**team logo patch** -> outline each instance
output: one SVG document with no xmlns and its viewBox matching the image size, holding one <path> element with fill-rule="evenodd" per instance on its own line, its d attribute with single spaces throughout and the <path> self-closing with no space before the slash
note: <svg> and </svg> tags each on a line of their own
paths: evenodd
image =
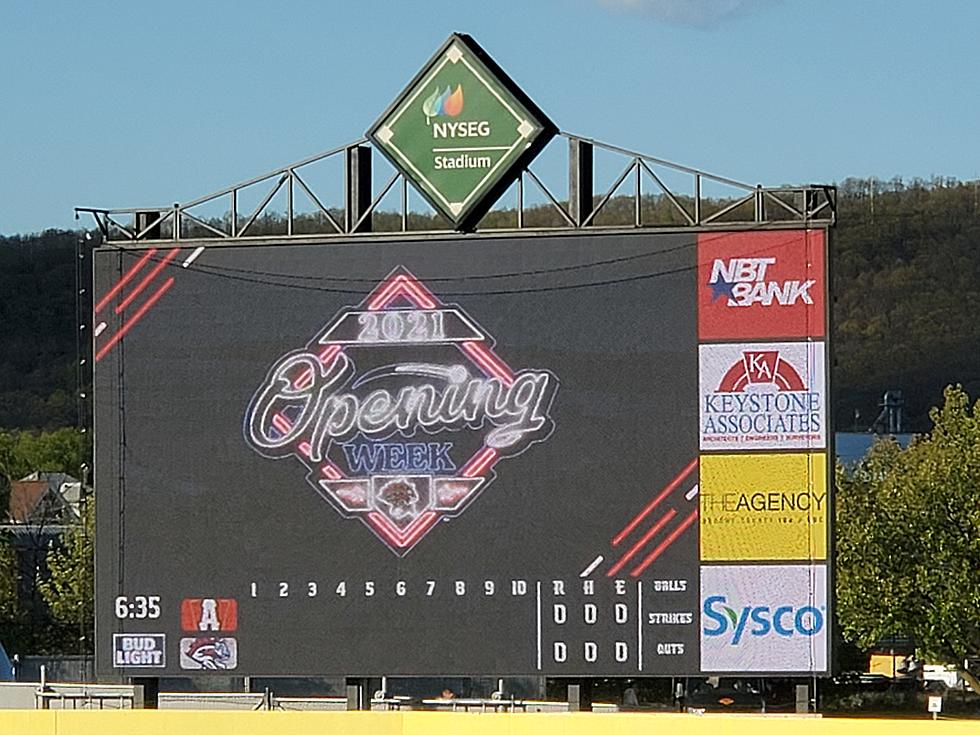
<svg viewBox="0 0 980 735">
<path fill-rule="evenodd" d="M 768 449 L 823 449 L 826 445 L 826 428 L 823 421 L 826 401 L 824 343 L 783 343 L 759 344 L 706 344 L 699 347 L 700 419 L 700 445 L 702 450 Z"/>
<path fill-rule="evenodd" d="M 701 339 L 718 339 L 822 337 L 825 331 L 824 235 L 819 231 L 769 231 L 701 235 L 698 241 L 699 335 Z"/>
<path fill-rule="evenodd" d="M 182 601 L 181 608 L 181 625 L 183 631 L 216 631 L 231 632 L 236 630 L 238 620 L 237 603 L 236 599 L 194 598 L 187 598 Z"/>
<path fill-rule="evenodd" d="M 260 454 L 271 459 L 295 458 L 305 467 L 307 481 L 345 518 L 361 520 L 396 556 L 404 556 L 440 522 L 459 516 L 495 478 L 494 468 L 501 460 L 521 454 L 533 444 L 545 440 L 553 430 L 550 409 L 558 388 L 558 379 L 547 369 L 512 369 L 495 351 L 492 336 L 458 305 L 444 303 L 404 268 L 397 268 L 358 305 L 340 311 L 304 348 L 287 353 L 272 366 L 246 410 L 244 432 L 247 443 Z"/>
<path fill-rule="evenodd" d="M 230 637 L 208 636 L 182 638 L 180 644 L 180 664 L 182 669 L 193 670 L 231 670 L 237 668 L 238 660 L 237 639 Z"/>
</svg>

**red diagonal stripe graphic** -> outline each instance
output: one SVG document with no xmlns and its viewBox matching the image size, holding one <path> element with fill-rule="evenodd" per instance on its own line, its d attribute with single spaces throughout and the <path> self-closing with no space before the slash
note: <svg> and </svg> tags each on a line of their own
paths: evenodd
<svg viewBox="0 0 980 735">
<path fill-rule="evenodd" d="M 498 379 L 508 387 L 513 383 L 514 377 L 508 366 L 493 354 L 486 346 L 479 342 L 472 341 L 460 343 L 460 348 L 487 374 Z"/>
<path fill-rule="evenodd" d="M 142 291 L 167 265 L 179 252 L 179 248 L 173 248 L 167 254 L 135 287 L 116 307 L 114 311 L 117 314 L 121 313 Z"/>
<path fill-rule="evenodd" d="M 698 510 L 695 509 L 651 552 L 634 570 L 630 573 L 632 577 L 637 577 L 665 551 L 674 543 L 677 539 L 698 517 Z"/>
<path fill-rule="evenodd" d="M 394 526 L 381 512 L 373 511 L 368 514 L 369 519 L 377 530 L 396 546 L 402 548 L 409 546 L 423 534 L 437 519 L 437 514 L 433 511 L 427 511 L 411 522 L 403 531 Z"/>
<path fill-rule="evenodd" d="M 175 278 L 171 277 L 145 301 L 108 341 L 96 354 L 95 361 L 98 361 L 108 353 L 111 349 L 145 314 L 173 284 Z"/>
<path fill-rule="evenodd" d="M 492 466 L 496 462 L 498 455 L 497 450 L 487 447 L 485 448 L 472 457 L 469 462 L 465 465 L 461 472 L 462 476 L 467 477 L 474 477 L 482 474 Z"/>
<path fill-rule="evenodd" d="M 699 460 L 696 457 L 667 485 L 661 493 L 657 496 L 622 530 L 612 539 L 612 545 L 616 546 L 623 541 L 650 512 L 672 492 L 697 465 Z"/>
<path fill-rule="evenodd" d="M 414 279 L 407 279 L 405 286 L 412 294 L 416 303 L 424 308 L 435 309 L 438 304 L 435 298 L 421 283 Z"/>
<path fill-rule="evenodd" d="M 97 313 L 114 297 L 157 251 L 155 248 L 151 248 L 143 255 L 101 299 L 94 308 L 94 313 Z"/>
<path fill-rule="evenodd" d="M 607 573 L 607 577 L 612 577 L 616 575 L 628 561 L 656 535 L 677 513 L 675 509 L 669 509 L 667 513 L 659 519 L 649 531 L 636 543 L 623 556 Z"/>
<path fill-rule="evenodd" d="M 397 289 L 399 279 L 395 278 L 384 282 L 379 286 L 371 296 L 367 304 L 367 309 L 372 310 L 378 310 L 386 301 L 392 289 Z"/>
</svg>

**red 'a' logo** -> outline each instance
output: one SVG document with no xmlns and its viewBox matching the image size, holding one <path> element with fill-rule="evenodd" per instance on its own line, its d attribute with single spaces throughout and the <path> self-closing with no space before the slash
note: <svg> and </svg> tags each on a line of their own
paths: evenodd
<svg viewBox="0 0 980 735">
<path fill-rule="evenodd" d="M 237 630 L 237 601 L 233 599 L 207 598 L 187 598 L 182 601 L 181 610 L 181 625 L 183 631 L 220 631 L 225 632 Z"/>
</svg>

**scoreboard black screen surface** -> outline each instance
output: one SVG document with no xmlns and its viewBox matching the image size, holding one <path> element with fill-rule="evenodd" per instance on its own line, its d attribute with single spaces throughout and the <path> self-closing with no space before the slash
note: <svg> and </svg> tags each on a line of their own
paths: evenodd
<svg viewBox="0 0 980 735">
<path fill-rule="evenodd" d="M 133 675 L 232 673 L 239 675 L 668 675 L 734 671 L 818 673 L 827 670 L 828 621 L 823 232 L 464 237 L 297 244 L 183 246 L 96 250 L 94 322 L 97 533 L 97 659 L 100 672 Z"/>
</svg>

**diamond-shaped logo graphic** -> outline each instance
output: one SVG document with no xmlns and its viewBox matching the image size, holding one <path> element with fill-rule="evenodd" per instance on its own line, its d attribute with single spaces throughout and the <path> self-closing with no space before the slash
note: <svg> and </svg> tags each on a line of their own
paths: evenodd
<svg viewBox="0 0 980 735">
<path fill-rule="evenodd" d="M 433 206 L 459 229 L 470 229 L 557 131 L 556 127 L 469 36 L 454 33 L 366 134 L 374 144 L 418 189 Z"/>
<path fill-rule="evenodd" d="M 550 411 L 559 383 L 548 369 L 513 370 L 495 351 L 492 337 L 458 305 L 444 303 L 406 268 L 398 267 L 358 305 L 341 310 L 303 349 L 287 352 L 271 368 L 250 402 L 245 418 L 245 439 L 256 452 L 271 459 L 293 458 L 305 465 L 307 482 L 345 518 L 361 520 L 396 556 L 404 556 L 439 523 L 462 514 L 495 478 L 494 465 L 547 438 L 553 429 Z"/>
</svg>

